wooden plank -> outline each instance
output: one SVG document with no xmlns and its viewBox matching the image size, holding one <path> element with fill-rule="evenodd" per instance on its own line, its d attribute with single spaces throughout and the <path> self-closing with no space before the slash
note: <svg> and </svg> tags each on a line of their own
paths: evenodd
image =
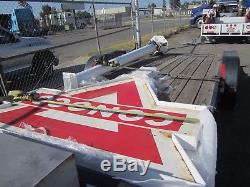
<svg viewBox="0 0 250 187">
<path fill-rule="evenodd" d="M 177 67 L 173 69 L 169 69 L 168 73 L 167 71 L 166 73 L 170 74 L 169 78 L 164 82 L 164 85 L 171 85 L 171 83 L 177 78 L 172 78 L 171 76 L 175 77 L 177 74 L 177 76 L 184 71 L 184 69 L 188 66 L 189 66 L 190 63 L 198 57 L 195 56 L 187 55 L 186 58 L 186 60 L 180 63 Z M 158 99 L 165 101 L 170 101 L 169 95 L 167 94 L 161 94 L 157 96 L 160 98 Z M 162 70 L 161 73 L 163 73 Z M 171 89 L 170 90 L 171 92 Z"/>
<path fill-rule="evenodd" d="M 165 62 L 177 57 L 176 55 L 166 55 L 162 56 L 159 56 L 151 61 L 151 62 L 146 65 L 146 66 L 151 67 L 155 67 L 159 66 Z"/>
<path fill-rule="evenodd" d="M 219 87 L 219 79 L 216 81 L 203 81 L 202 85 L 198 94 L 194 102 L 194 104 L 201 105 L 205 105 L 209 106 L 216 107 L 217 94 Z M 217 57 L 215 57 L 205 77 L 205 78 L 209 78 L 214 77 L 219 75 L 219 68 L 221 61 L 222 60 Z M 207 96 L 210 95 L 210 97 Z"/>
<path fill-rule="evenodd" d="M 156 66 L 159 71 L 160 71 L 169 65 L 171 65 L 171 64 L 176 62 L 176 61 L 184 58 L 184 56 L 180 56 L 182 55 L 178 56 L 177 56 L 169 60 L 164 60 L 163 63 L 162 63 L 158 66 Z"/>
<path fill-rule="evenodd" d="M 189 58 L 185 61 L 181 63 L 178 67 L 175 68 L 170 71 L 169 70 L 170 78 L 166 81 L 166 85 L 171 85 L 174 80 L 176 80 L 179 75 L 182 74 L 182 73 L 191 63 L 193 61 L 198 57 L 194 56 L 190 56 L 190 58 Z"/>
<path fill-rule="evenodd" d="M 175 102 L 184 88 L 188 81 L 189 80 L 183 79 L 175 79 L 170 86 L 174 89 L 170 92 L 170 97 L 169 95 L 170 101 Z M 200 65 L 205 59 L 205 57 L 197 57 L 190 65 L 186 67 L 184 71 L 183 70 L 182 75 L 191 76 L 193 75 L 196 70 L 197 70 Z M 195 93 L 190 93 L 193 94 Z"/>
<path fill-rule="evenodd" d="M 194 101 L 200 89 L 204 79 L 213 61 L 214 57 L 212 56 L 208 56 L 201 64 L 196 70 L 193 74 L 192 77 L 199 79 L 200 80 L 191 80 L 191 77 L 187 79 L 188 81 L 179 96 L 176 100 L 176 102 L 193 104 Z M 211 97 L 210 93 L 205 96 L 207 97 Z M 213 84 L 213 82 L 210 83 Z"/>
<path fill-rule="evenodd" d="M 192 57 L 189 55 L 182 55 L 182 57 L 174 62 L 170 64 L 162 69 L 161 68 L 161 73 L 165 74 L 169 74 L 173 69 L 178 69 L 178 68 L 182 63 L 186 64 L 186 61 L 190 58 Z"/>
</svg>

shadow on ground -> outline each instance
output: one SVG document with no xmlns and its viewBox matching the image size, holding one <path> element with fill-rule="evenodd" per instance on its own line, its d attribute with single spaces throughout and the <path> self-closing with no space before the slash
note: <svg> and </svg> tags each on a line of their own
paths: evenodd
<svg viewBox="0 0 250 187">
<path fill-rule="evenodd" d="M 220 44 L 224 43 L 225 44 L 249 44 L 250 42 L 249 38 L 247 37 L 242 37 L 237 36 L 233 37 L 212 37 L 209 39 L 213 42 L 211 43 L 216 43 Z"/>
<path fill-rule="evenodd" d="M 241 187 L 250 186 L 250 96 L 250 78 L 241 68 L 240 73 L 239 85 L 236 105 L 233 110 L 220 110 L 217 117 L 218 131 L 218 149 L 217 166 L 216 187 L 233 186 Z"/>
</svg>

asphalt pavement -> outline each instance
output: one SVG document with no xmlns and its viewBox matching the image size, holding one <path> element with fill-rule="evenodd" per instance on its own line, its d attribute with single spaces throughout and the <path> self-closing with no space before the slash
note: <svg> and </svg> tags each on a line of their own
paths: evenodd
<svg viewBox="0 0 250 187">
<path fill-rule="evenodd" d="M 95 36 L 96 36 L 94 29 L 86 28 L 88 29 L 84 29 L 66 32 L 61 33 L 53 35 L 47 37 L 53 44 L 56 48 L 55 49 L 55 53 L 59 58 L 60 61 L 59 68 L 64 68 L 69 66 L 67 65 L 72 65 L 72 61 L 75 64 L 83 63 L 87 60 L 83 57 L 89 53 L 94 51 L 98 52 L 97 47 Z M 111 45 L 117 44 L 121 42 L 132 40 L 133 33 L 133 29 L 128 27 L 124 27 L 120 28 L 112 29 L 105 30 L 99 29 L 100 40 L 100 44 L 101 48 Z M 181 21 L 178 17 L 173 19 L 166 19 L 166 28 L 172 28 L 181 25 L 187 25 L 190 18 L 181 18 Z M 152 27 L 151 20 L 142 20 L 140 26 L 142 35 L 152 33 Z M 164 31 L 165 26 L 164 24 L 164 20 L 160 19 L 154 21 L 154 32 Z"/>
</svg>

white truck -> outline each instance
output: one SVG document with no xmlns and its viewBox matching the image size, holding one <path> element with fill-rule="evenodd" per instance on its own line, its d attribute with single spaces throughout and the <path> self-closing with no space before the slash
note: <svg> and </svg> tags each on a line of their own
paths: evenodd
<svg viewBox="0 0 250 187">
<path fill-rule="evenodd" d="M 233 3 L 227 4 L 224 3 L 222 6 L 224 7 L 224 10 L 220 12 L 219 11 L 215 13 L 220 15 L 215 16 L 211 22 L 208 23 L 207 24 L 205 20 L 201 28 L 201 36 L 206 39 L 213 42 L 217 39 L 223 37 L 242 37 L 246 39 L 248 41 L 250 34 L 250 22 L 247 21 L 246 16 L 237 16 L 238 10 L 238 5 L 237 3 Z M 203 12 L 204 17 L 205 15 L 209 14 L 209 11 L 214 11 L 210 9 L 204 9 Z"/>
</svg>

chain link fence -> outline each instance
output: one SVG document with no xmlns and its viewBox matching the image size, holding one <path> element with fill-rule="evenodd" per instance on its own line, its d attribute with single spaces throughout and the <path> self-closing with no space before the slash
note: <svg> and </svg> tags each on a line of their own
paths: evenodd
<svg viewBox="0 0 250 187">
<path fill-rule="evenodd" d="M 135 44 L 133 37 L 134 33 L 134 29 L 131 18 L 131 5 L 117 5 L 109 4 L 101 5 L 85 4 L 83 9 L 79 10 L 69 9 L 62 9 L 62 3 L 52 3 L 40 2 L 21 4 L 16 1 L 0 1 L 0 66 L 1 78 L 0 85 L 1 95 L 5 94 L 10 90 L 17 90 L 30 91 L 42 87 L 63 89 L 63 85 L 62 72 L 79 72 L 84 70 L 84 64 L 91 56 L 105 53 L 117 50 L 134 50 Z M 167 10 L 164 12 L 162 8 L 140 9 L 140 25 L 142 44 L 146 44 L 151 37 L 156 34 L 160 34 L 165 35 L 175 28 L 189 24 L 190 13 L 186 11 L 176 10 Z"/>
</svg>

